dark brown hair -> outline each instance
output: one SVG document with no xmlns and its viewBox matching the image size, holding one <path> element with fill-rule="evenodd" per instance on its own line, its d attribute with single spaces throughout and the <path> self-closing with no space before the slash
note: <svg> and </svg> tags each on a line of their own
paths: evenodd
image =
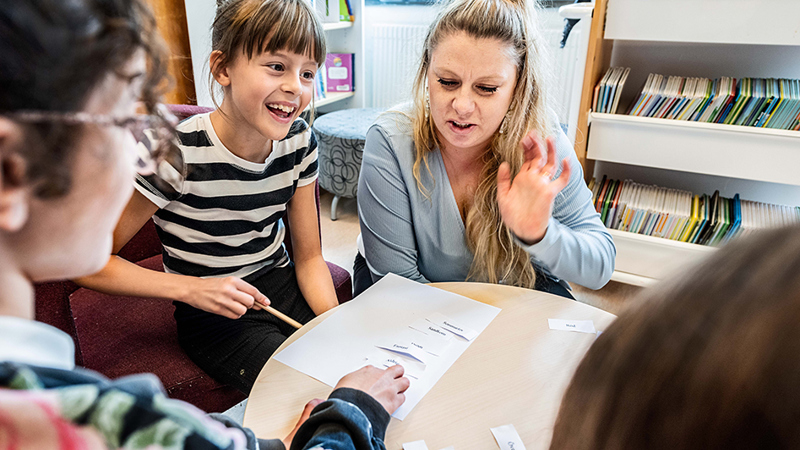
<svg viewBox="0 0 800 450">
<path fill-rule="evenodd" d="M 302 55 L 309 55 L 320 66 L 324 63 L 326 56 L 326 46 L 323 28 L 307 0 L 218 0 L 216 16 L 212 26 L 212 50 L 222 52 L 216 63 L 219 67 L 227 66 L 238 54 L 250 59 L 263 52 L 275 52 L 283 50 Z M 218 105 L 213 87 L 213 73 L 216 67 L 211 67 L 210 81 L 212 101 Z"/>
<path fill-rule="evenodd" d="M 563 400 L 555 428 L 551 449 L 677 449 L 800 448 L 800 277 L 800 228 L 796 226 L 762 233 L 727 246 L 698 268 L 683 275 L 677 283 L 643 293 L 642 304 L 620 316 L 596 341 L 579 366 Z"/>
<path fill-rule="evenodd" d="M 6 2 L 0 7 L 0 76 L 0 115 L 23 110 L 36 110 L 66 112 L 82 110 L 95 86 L 106 76 L 125 64 L 138 49 L 144 49 L 148 64 L 148 71 L 143 87 L 142 100 L 148 109 L 153 109 L 167 85 L 164 46 L 157 32 L 153 15 L 141 0 L 27 0 Z M 56 197 L 69 191 L 71 167 L 69 163 L 73 143 L 82 127 L 55 123 L 39 123 L 23 125 L 26 135 L 26 150 L 21 153 L 28 162 L 27 180 L 41 197 Z"/>
</svg>

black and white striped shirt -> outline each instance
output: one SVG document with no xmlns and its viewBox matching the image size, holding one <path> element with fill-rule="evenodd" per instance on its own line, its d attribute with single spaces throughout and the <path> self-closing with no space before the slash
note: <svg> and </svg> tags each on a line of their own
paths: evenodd
<svg viewBox="0 0 800 450">
<path fill-rule="evenodd" d="M 295 120 L 285 138 L 273 144 L 273 148 L 265 163 L 254 163 L 238 157 L 225 148 L 214 131 L 208 114 L 201 114 L 190 118 L 178 125 L 178 141 L 186 167 L 187 177 L 171 185 L 151 183 L 149 177 L 137 176 L 135 188 L 161 209 L 153 217 L 163 246 L 163 261 L 166 272 L 201 277 L 247 276 L 258 271 L 286 265 L 288 256 L 283 245 L 285 230 L 281 220 L 296 189 L 314 182 L 317 177 L 317 157 L 316 140 L 308 124 L 301 119 Z"/>
</svg>

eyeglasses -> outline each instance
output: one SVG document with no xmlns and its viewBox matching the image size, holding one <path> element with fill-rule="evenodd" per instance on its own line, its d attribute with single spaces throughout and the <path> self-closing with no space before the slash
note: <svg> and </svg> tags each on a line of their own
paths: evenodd
<svg viewBox="0 0 800 450">
<path fill-rule="evenodd" d="M 22 122 L 33 123 L 55 122 L 70 125 L 78 125 L 89 124 L 101 126 L 110 126 L 122 128 L 129 130 L 138 143 L 135 166 L 138 173 L 145 176 L 154 175 L 174 185 L 180 178 L 183 167 L 182 158 L 174 143 L 177 118 L 169 112 L 165 105 L 158 103 L 151 114 L 141 114 L 125 117 L 116 117 L 108 115 L 94 114 L 81 111 L 69 112 L 26 110 L 2 113 L 2 115 Z"/>
</svg>

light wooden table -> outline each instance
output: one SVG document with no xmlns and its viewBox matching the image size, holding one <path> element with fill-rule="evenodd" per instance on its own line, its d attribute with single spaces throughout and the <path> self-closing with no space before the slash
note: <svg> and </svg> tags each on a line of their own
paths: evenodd
<svg viewBox="0 0 800 450">
<path fill-rule="evenodd" d="M 403 421 L 392 418 L 385 441 L 388 450 L 400 450 L 403 443 L 424 439 L 430 450 L 436 450 L 452 445 L 457 450 L 498 448 L 489 428 L 513 423 L 528 450 L 548 448 L 561 398 L 578 363 L 595 339 L 595 335 L 549 329 L 547 318 L 593 320 L 597 330 L 604 330 L 615 319 L 614 315 L 582 303 L 544 293 L 508 286 L 473 283 L 434 283 L 433 286 L 502 308 L 501 312 L 471 345 Z M 271 358 L 262 370 L 249 397 L 243 423 L 262 438 L 283 438 L 294 426 L 306 402 L 314 398 L 326 398 L 332 388 Z M 280 347 L 280 351 L 326 318 L 331 310 L 300 329 Z"/>
</svg>

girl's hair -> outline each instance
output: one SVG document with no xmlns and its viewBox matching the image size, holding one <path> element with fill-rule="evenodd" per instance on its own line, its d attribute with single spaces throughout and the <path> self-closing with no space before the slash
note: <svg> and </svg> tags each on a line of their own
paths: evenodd
<svg viewBox="0 0 800 450">
<path fill-rule="evenodd" d="M 428 30 L 413 89 L 412 123 L 416 154 L 413 171 L 419 190 L 426 192 L 420 177 L 423 166 L 428 167 L 428 155 L 437 148 L 441 148 L 429 110 L 427 95 L 428 74 L 432 54 L 443 39 L 462 32 L 476 39 L 495 39 L 505 44 L 517 67 L 517 82 L 509 111 L 501 128 L 504 133 L 496 132 L 483 158 L 483 166 L 473 205 L 466 218 L 466 237 L 468 245 L 474 255 L 469 278 L 494 283 L 501 282 L 530 288 L 534 286 L 536 275 L 528 254 L 513 242 L 512 234 L 501 219 L 497 202 L 497 175 L 500 164 L 504 161 L 509 162 L 513 176 L 518 172 L 524 161 L 524 154 L 519 148 L 519 143 L 528 131 L 536 130 L 543 136 L 550 134 L 545 86 L 549 75 L 544 43 L 536 21 L 536 6 L 527 4 L 527 0 L 453 0 L 445 5 Z"/>
<path fill-rule="evenodd" d="M 800 448 L 800 326 L 800 226 L 766 232 L 728 245 L 698 268 L 676 278 L 679 283 L 645 291 L 636 308 L 625 312 L 597 339 L 580 364 L 563 399 L 554 431 L 551 449 L 701 449 Z"/>
<path fill-rule="evenodd" d="M 26 0 L 4 2 L 0 10 L 0 98 L 0 115 L 26 110 L 69 112 L 82 110 L 92 91 L 104 77 L 122 67 L 138 49 L 143 49 L 147 57 L 148 69 L 143 87 L 142 99 L 148 109 L 153 109 L 167 86 L 166 69 L 166 55 L 163 43 L 157 33 L 154 17 L 141 0 Z M 57 197 L 68 192 L 71 181 L 70 158 L 73 152 L 73 144 L 83 126 L 54 123 L 21 124 L 24 129 L 26 146 L 20 153 L 27 161 L 26 182 L 35 187 L 35 193 L 41 197 Z"/>
<path fill-rule="evenodd" d="M 212 27 L 212 51 L 220 51 L 221 55 L 209 72 L 212 102 L 218 107 L 213 80 L 213 74 L 218 67 L 224 67 L 232 62 L 237 55 L 245 56 L 249 59 L 263 52 L 274 52 L 285 50 L 293 53 L 310 55 L 320 67 L 326 59 L 326 47 L 324 33 L 322 26 L 307 0 L 217 0 L 217 12 Z"/>
</svg>

